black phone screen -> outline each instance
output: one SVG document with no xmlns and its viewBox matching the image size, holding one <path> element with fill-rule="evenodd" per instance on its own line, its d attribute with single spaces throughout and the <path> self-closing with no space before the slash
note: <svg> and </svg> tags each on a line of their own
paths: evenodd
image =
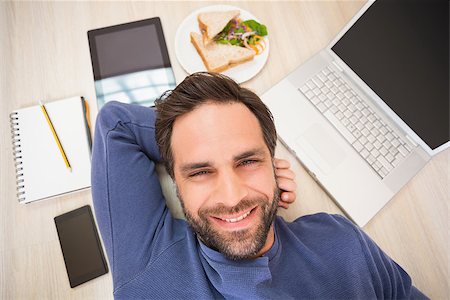
<svg viewBox="0 0 450 300">
<path fill-rule="evenodd" d="M 72 288 L 85 282 L 107 273 L 108 269 L 101 245 L 100 241 L 91 210 L 89 205 L 87 205 L 54 218 L 65 263 L 70 283 Z"/>
</svg>

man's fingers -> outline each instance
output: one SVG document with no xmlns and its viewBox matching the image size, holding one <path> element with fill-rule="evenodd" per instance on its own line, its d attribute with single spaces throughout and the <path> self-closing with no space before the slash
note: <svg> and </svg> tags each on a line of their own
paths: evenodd
<svg viewBox="0 0 450 300">
<path fill-rule="evenodd" d="M 279 207 L 284 207 L 282 208 L 288 209 L 289 206 L 290 205 L 282 201 L 281 200 L 278 204 Z"/>
<path fill-rule="evenodd" d="M 295 191 L 297 186 L 294 180 L 295 178 L 295 174 L 290 168 L 290 164 L 287 160 L 279 159 L 275 159 L 274 162 L 275 170 L 275 174 L 277 178 L 278 188 L 282 191 L 280 196 L 279 207 L 288 208 L 290 204 L 296 200 L 296 196 Z"/>
<path fill-rule="evenodd" d="M 296 196 L 295 192 L 282 192 L 281 194 L 281 198 L 282 202 L 291 203 L 295 202 Z"/>
<path fill-rule="evenodd" d="M 279 159 L 275 158 L 274 160 L 274 164 L 275 168 L 280 169 L 286 169 L 290 168 L 290 164 L 287 160 L 281 159 Z"/>
<path fill-rule="evenodd" d="M 285 178 L 293 180 L 295 177 L 296 176 L 294 172 L 290 169 L 275 169 L 275 173 L 277 177 Z"/>
<path fill-rule="evenodd" d="M 296 189 L 296 184 L 293 180 L 284 178 L 280 177 L 282 178 L 278 178 L 278 186 L 281 190 L 289 192 L 294 192 Z"/>
</svg>

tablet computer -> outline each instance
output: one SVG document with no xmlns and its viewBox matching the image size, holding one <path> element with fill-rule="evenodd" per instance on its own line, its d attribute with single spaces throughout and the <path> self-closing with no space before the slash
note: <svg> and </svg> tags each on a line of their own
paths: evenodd
<svg viewBox="0 0 450 300">
<path fill-rule="evenodd" d="M 89 204 L 80 208 L 56 217 L 54 219 L 68 275 L 71 288 L 107 273 L 108 269 L 93 216 Z"/>
<path fill-rule="evenodd" d="M 106 102 L 114 100 L 127 103 L 135 103 L 147 106 L 153 106 L 155 100 L 164 92 L 175 87 L 175 78 L 171 65 L 161 24 L 159 17 L 152 18 L 93 30 L 88 31 L 88 36 L 98 108 L 100 109 Z"/>
</svg>

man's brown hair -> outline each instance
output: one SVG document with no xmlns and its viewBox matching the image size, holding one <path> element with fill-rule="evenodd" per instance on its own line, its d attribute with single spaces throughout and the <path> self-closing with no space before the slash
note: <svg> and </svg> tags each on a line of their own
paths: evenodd
<svg viewBox="0 0 450 300">
<path fill-rule="evenodd" d="M 160 150 L 161 157 L 170 176 L 174 179 L 173 160 L 173 155 L 171 149 L 171 139 L 174 122 L 178 117 L 190 112 L 202 104 L 210 102 L 222 104 L 237 103 L 242 103 L 253 113 L 258 120 L 261 127 L 264 139 L 273 159 L 276 145 L 277 136 L 272 114 L 266 106 L 256 94 L 248 89 L 241 87 L 237 83 L 227 76 L 215 73 L 201 72 L 197 72 L 187 77 L 173 90 L 165 92 L 159 99 L 155 101 L 157 113 L 156 124 L 156 140 Z"/>
</svg>

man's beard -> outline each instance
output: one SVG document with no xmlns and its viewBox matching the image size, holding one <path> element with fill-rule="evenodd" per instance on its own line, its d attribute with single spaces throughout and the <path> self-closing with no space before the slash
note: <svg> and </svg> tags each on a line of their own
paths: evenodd
<svg viewBox="0 0 450 300">
<path fill-rule="evenodd" d="M 244 199 L 233 207 L 226 207 L 222 205 L 211 208 L 200 209 L 198 218 L 194 216 L 185 209 L 184 202 L 177 188 L 177 193 L 181 203 L 187 222 L 196 233 L 203 243 L 209 247 L 218 251 L 231 260 L 238 260 L 254 258 L 265 245 L 269 231 L 277 212 L 280 199 L 280 191 L 278 187 L 274 188 L 273 201 L 261 197 Z M 259 212 L 257 228 L 253 227 L 248 229 L 230 232 L 224 231 L 220 232 L 210 223 L 209 215 L 221 215 L 234 214 L 239 212 L 243 212 L 257 206 Z"/>
</svg>

